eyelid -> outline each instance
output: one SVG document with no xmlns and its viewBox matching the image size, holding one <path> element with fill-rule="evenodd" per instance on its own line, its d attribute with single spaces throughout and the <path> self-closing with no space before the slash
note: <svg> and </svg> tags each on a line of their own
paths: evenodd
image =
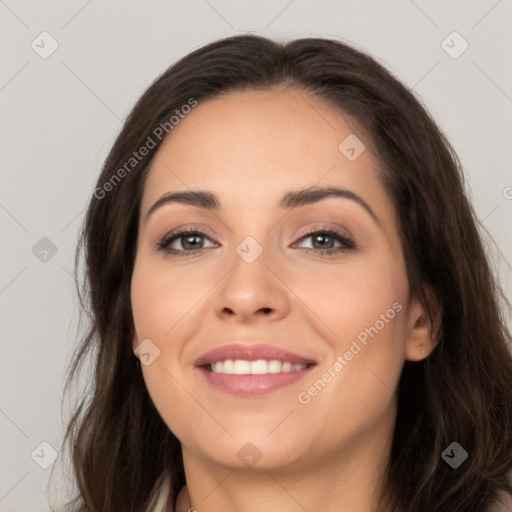
<svg viewBox="0 0 512 512">
<path fill-rule="evenodd" d="M 202 224 L 190 223 L 185 224 L 181 224 L 170 230 L 161 238 L 167 238 L 180 233 L 190 231 L 197 232 L 205 235 L 212 238 L 222 238 L 213 231 L 213 230 Z"/>
<path fill-rule="evenodd" d="M 338 224 L 334 224 L 335 227 L 333 227 L 332 223 L 320 221 L 320 224 L 316 223 L 313 227 L 301 228 L 298 234 L 294 234 L 293 237 L 295 239 L 301 239 L 306 236 L 312 234 L 325 231 L 342 236 L 348 239 L 352 239 L 353 238 L 350 232 L 346 229 Z"/>
</svg>

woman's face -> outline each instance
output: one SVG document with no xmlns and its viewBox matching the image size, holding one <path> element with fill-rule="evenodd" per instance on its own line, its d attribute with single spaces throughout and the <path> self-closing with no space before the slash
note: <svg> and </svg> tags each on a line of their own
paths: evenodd
<svg viewBox="0 0 512 512">
<path fill-rule="evenodd" d="M 422 353 L 417 347 L 424 333 L 424 311 L 418 303 L 411 300 L 395 214 L 391 202 L 378 178 L 376 159 L 370 153 L 369 142 L 339 115 L 306 93 L 282 88 L 269 91 L 236 92 L 197 105 L 173 130 L 159 150 L 148 177 L 142 199 L 138 243 L 131 293 L 135 329 L 134 350 L 141 344 L 143 376 L 152 399 L 164 421 L 182 443 L 184 455 L 226 467 L 296 468 L 321 463 L 334 455 L 354 453 L 356 447 L 367 446 L 381 453 L 391 441 L 396 411 L 396 388 L 405 359 L 417 360 L 427 356 L 432 347 L 424 343 Z M 161 198 L 178 193 L 189 194 L 203 191 L 209 195 L 166 202 Z M 329 187 L 341 191 L 339 195 L 302 193 Z M 194 234 L 176 235 L 187 228 Z"/>
</svg>

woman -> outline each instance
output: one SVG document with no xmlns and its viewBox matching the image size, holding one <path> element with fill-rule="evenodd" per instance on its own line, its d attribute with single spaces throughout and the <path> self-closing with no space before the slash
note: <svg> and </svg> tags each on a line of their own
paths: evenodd
<svg viewBox="0 0 512 512">
<path fill-rule="evenodd" d="M 509 510 L 512 487 L 507 477 L 512 469 L 512 359 L 506 343 L 511 339 L 499 310 L 502 294 L 489 269 L 473 211 L 465 195 L 459 161 L 448 142 L 413 94 L 372 58 L 343 43 L 326 39 L 302 39 L 283 44 L 249 34 L 213 42 L 187 55 L 158 78 L 137 102 L 109 155 L 90 202 L 78 251 L 85 249 L 86 279 L 81 300 L 90 307 L 91 325 L 68 373 L 72 380 L 89 352 L 95 357 L 95 379 L 90 398 L 80 403 L 67 428 L 79 493 L 70 510 L 99 511 L 361 510 L 407 512 Z"/>
</svg>

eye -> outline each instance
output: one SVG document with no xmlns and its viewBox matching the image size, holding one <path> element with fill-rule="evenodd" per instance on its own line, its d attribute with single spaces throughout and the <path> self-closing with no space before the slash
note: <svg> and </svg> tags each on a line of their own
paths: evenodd
<svg viewBox="0 0 512 512">
<path fill-rule="evenodd" d="M 312 240 L 313 247 L 309 248 L 306 248 L 301 252 L 308 253 L 312 252 L 322 257 L 327 257 L 331 255 L 351 250 L 355 248 L 355 243 L 350 238 L 334 229 L 333 228 L 323 227 L 310 231 L 301 237 L 299 241 L 310 239 Z M 338 241 L 341 245 L 337 247 L 332 246 Z"/>
<path fill-rule="evenodd" d="M 171 255 L 176 256 L 195 254 L 204 248 L 201 238 L 208 238 L 206 234 L 200 231 L 191 229 L 185 229 L 178 232 L 167 234 L 161 241 L 157 243 L 157 249 L 161 250 Z M 181 249 L 171 246 L 176 245 L 181 246 Z"/>
<path fill-rule="evenodd" d="M 332 228 L 326 227 L 322 227 L 308 232 L 301 237 L 298 242 L 303 241 L 308 239 L 312 239 L 313 247 L 303 249 L 301 252 L 306 253 L 312 252 L 322 257 L 327 257 L 331 255 L 351 250 L 355 248 L 355 243 L 345 235 Z M 183 256 L 196 254 L 206 248 L 201 240 L 204 239 L 210 240 L 208 236 L 201 231 L 196 229 L 187 228 L 177 232 L 172 232 L 165 236 L 161 241 L 156 244 L 158 249 L 172 256 Z M 337 241 L 340 245 L 337 247 L 332 247 Z"/>
</svg>

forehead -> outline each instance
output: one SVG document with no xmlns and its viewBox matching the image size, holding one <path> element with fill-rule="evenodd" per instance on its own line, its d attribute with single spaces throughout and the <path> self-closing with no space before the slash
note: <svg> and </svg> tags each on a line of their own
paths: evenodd
<svg viewBox="0 0 512 512">
<path fill-rule="evenodd" d="M 171 190 L 205 189 L 214 190 L 221 200 L 246 209 L 282 195 L 288 189 L 317 185 L 331 185 L 340 186 L 371 197 L 378 202 L 386 201 L 387 197 L 378 178 L 378 161 L 371 152 L 371 143 L 355 122 L 342 112 L 327 105 L 308 93 L 287 87 L 258 91 L 253 90 L 232 92 L 199 103 L 172 131 L 159 148 L 145 185 L 142 210 L 146 209 L 164 193 Z M 354 152 L 345 153 L 354 147 L 357 158 L 353 158 Z"/>
</svg>

